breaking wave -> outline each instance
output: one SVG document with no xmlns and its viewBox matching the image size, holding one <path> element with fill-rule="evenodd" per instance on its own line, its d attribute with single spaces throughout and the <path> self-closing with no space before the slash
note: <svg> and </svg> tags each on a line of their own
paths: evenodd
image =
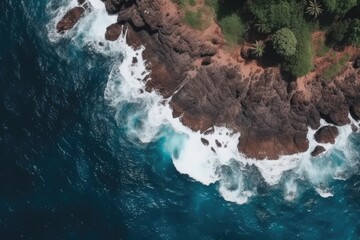
<svg viewBox="0 0 360 240">
<path fill-rule="evenodd" d="M 91 10 L 86 15 L 72 30 L 63 35 L 56 33 L 55 25 L 65 13 L 69 9 L 78 3 L 74 0 L 60 2 L 51 1 L 47 7 L 49 12 L 53 15 L 53 19 L 47 26 L 49 40 L 56 43 L 64 39 L 70 40 L 74 46 L 90 49 L 95 52 L 115 59 L 107 80 L 104 96 L 108 102 L 116 111 L 115 118 L 119 125 L 124 128 L 128 138 L 135 144 L 142 146 L 154 141 L 161 141 L 162 153 L 172 158 L 173 164 L 180 173 L 185 174 L 205 185 L 217 184 L 219 192 L 225 200 L 241 204 L 246 203 L 252 196 L 256 196 L 259 190 L 259 186 L 264 184 L 271 189 L 281 189 L 285 201 L 294 201 L 300 196 L 303 188 L 311 188 L 321 196 L 325 198 L 330 197 L 337 193 L 330 188 L 333 181 L 345 180 L 351 176 L 357 167 L 359 154 L 355 149 L 352 139 L 352 130 L 350 125 L 339 127 L 339 135 L 334 145 L 323 144 L 327 152 L 315 158 L 311 157 L 311 152 L 317 144 L 314 139 L 315 130 L 309 129 L 308 136 L 310 146 L 308 152 L 282 157 L 278 161 L 268 160 L 259 161 L 247 158 L 238 152 L 237 144 L 240 134 L 223 127 L 215 127 L 212 134 L 205 135 L 198 132 L 194 132 L 182 125 L 178 118 L 174 119 L 168 103 L 170 99 L 164 99 L 154 91 L 149 93 L 145 89 L 145 78 L 148 74 L 146 67 L 146 62 L 142 57 L 143 47 L 136 50 L 126 44 L 126 30 L 116 42 L 109 42 L 104 40 L 105 31 L 107 26 L 116 22 L 116 16 L 108 16 L 101 0 L 93 0 L 89 1 L 92 6 Z M 208 145 L 202 143 L 201 138 L 207 139 Z M 330 125 L 322 121 L 320 125 Z"/>
</svg>

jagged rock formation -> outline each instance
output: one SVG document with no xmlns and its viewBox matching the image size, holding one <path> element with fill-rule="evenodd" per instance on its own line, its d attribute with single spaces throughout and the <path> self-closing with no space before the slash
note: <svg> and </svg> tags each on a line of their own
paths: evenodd
<svg viewBox="0 0 360 240">
<path fill-rule="evenodd" d="M 306 151 L 309 145 L 307 138 L 308 126 L 316 130 L 320 125 L 320 118 L 339 126 L 350 123 L 348 117 L 349 111 L 354 118 L 360 119 L 360 87 L 359 70 L 352 67 L 351 61 L 342 73 L 334 79 L 325 79 L 320 76 L 316 76 L 311 79 L 304 78 L 293 81 L 286 81 L 277 68 L 270 68 L 251 71 L 245 74 L 245 70 L 235 61 L 226 62 L 221 58 L 220 53 L 223 40 L 220 31 L 216 34 L 206 36 L 184 25 L 180 11 L 176 7 L 170 0 L 135 0 L 131 1 L 111 0 L 105 0 L 106 8 L 111 14 L 119 12 L 117 24 L 109 26 L 105 39 L 114 40 L 119 36 L 123 25 L 128 29 L 127 40 L 129 44 L 135 47 L 145 44 L 144 57 L 148 62 L 148 68 L 152 71 L 147 83 L 147 91 L 156 90 L 166 98 L 172 97 L 170 103 L 175 118 L 181 116 L 181 121 L 195 131 L 199 130 L 203 132 L 214 126 L 225 126 L 241 133 L 238 146 L 240 151 L 253 158 L 262 159 L 266 158 L 275 159 L 282 155 L 286 155 Z M 315 149 L 314 154 L 320 153 L 322 149 Z"/>
</svg>

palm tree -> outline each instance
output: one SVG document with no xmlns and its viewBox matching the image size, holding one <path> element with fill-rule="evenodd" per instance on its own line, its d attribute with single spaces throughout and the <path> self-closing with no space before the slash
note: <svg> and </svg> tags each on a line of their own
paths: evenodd
<svg viewBox="0 0 360 240">
<path fill-rule="evenodd" d="M 323 11 L 322 6 L 315 0 L 311 0 L 310 2 L 309 0 L 309 4 L 307 8 L 306 9 L 306 13 L 312 16 L 314 16 L 314 18 L 317 18 Z"/>
<path fill-rule="evenodd" d="M 256 39 L 255 44 L 252 45 L 253 49 L 253 53 L 254 53 L 256 57 L 262 57 L 264 53 L 265 47 L 265 45 L 263 41 L 261 40 L 257 41 Z"/>
<path fill-rule="evenodd" d="M 268 26 L 264 23 L 257 23 L 254 25 L 259 33 L 265 33 L 269 32 L 269 30 Z"/>
</svg>

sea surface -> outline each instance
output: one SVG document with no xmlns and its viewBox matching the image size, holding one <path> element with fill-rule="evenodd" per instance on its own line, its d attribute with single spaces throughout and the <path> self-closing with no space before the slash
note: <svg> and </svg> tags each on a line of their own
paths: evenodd
<svg viewBox="0 0 360 240">
<path fill-rule="evenodd" d="M 340 135 L 334 147 L 329 146 L 326 155 L 312 159 L 308 153 L 285 157 L 279 161 L 256 161 L 245 158 L 234 151 L 239 134 L 233 134 L 225 128 L 216 128 L 214 134 L 207 137 L 217 154 L 200 142 L 201 133 L 193 133 L 171 117 L 171 112 L 159 94 L 143 92 L 146 72 L 140 49 L 135 51 L 125 44 L 124 37 L 113 43 L 105 42 L 103 36 L 106 26 L 116 21 L 116 16 L 107 16 L 100 0 L 91 0 L 94 8 L 73 30 L 61 36 L 54 29 L 56 22 L 76 2 L 69 0 L 0 0 L 0 235 L 0 239 L 88 239 L 323 239 L 360 239 L 360 134 L 351 132 L 349 125 L 339 129 Z M 223 148 L 216 148 L 215 138 L 222 142 Z M 133 56 L 138 58 L 138 64 L 132 64 Z M 314 145 L 311 134 L 308 139 Z"/>
</svg>

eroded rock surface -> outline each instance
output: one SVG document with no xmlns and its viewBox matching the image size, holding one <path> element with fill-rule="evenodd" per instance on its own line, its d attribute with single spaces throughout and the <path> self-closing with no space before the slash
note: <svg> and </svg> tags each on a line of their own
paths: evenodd
<svg viewBox="0 0 360 240">
<path fill-rule="evenodd" d="M 306 151 L 309 145 L 307 138 L 308 127 L 315 129 L 319 127 L 321 118 L 335 125 L 341 126 L 350 122 L 348 118 L 349 112 L 355 118 L 360 119 L 360 90 L 359 69 L 353 68 L 353 62 L 349 62 L 346 68 L 341 74 L 333 79 L 325 79 L 320 76 L 311 76 L 311 79 L 304 78 L 293 81 L 284 80 L 278 68 L 246 71 L 238 63 L 224 61 L 219 52 L 223 44 L 223 38 L 219 29 L 209 37 L 189 28 L 184 24 L 180 11 L 171 0 L 105 0 L 106 8 L 110 14 L 118 13 L 118 23 L 110 26 L 107 30 L 106 39 L 113 40 L 117 39 L 123 25 L 127 30 L 127 42 L 134 47 L 145 46 L 143 56 L 147 61 L 151 74 L 147 82 L 147 91 L 156 90 L 166 98 L 172 97 L 170 103 L 175 118 L 181 116 L 181 122 L 194 130 L 206 131 L 214 126 L 225 126 L 241 133 L 238 149 L 250 157 L 260 159 L 276 159 L 281 155 L 286 155 Z M 336 135 L 331 127 L 330 135 L 320 141 L 333 142 Z"/>
</svg>

